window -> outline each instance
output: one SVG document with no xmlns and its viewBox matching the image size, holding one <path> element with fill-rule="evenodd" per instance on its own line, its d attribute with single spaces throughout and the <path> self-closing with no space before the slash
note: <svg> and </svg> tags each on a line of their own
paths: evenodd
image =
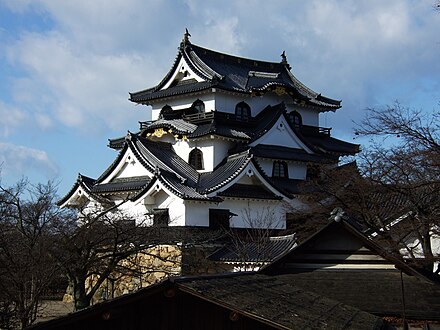
<svg viewBox="0 0 440 330">
<path fill-rule="evenodd" d="M 241 102 L 237 104 L 235 110 L 236 119 L 239 120 L 244 121 L 248 121 L 251 116 L 251 112 L 250 107 L 247 103 L 243 102 Z"/>
<path fill-rule="evenodd" d="M 275 177 L 280 177 L 287 178 L 288 176 L 288 167 L 286 162 L 284 161 L 275 161 L 273 164 L 273 171 L 272 176 Z"/>
<path fill-rule="evenodd" d="M 291 124 L 292 124 L 294 128 L 300 128 L 302 125 L 302 118 L 300 114 L 296 111 L 293 111 L 289 113 L 289 120 Z"/>
<path fill-rule="evenodd" d="M 169 218 L 168 209 L 153 209 L 153 226 L 158 227 L 164 227 L 168 226 L 169 220 Z"/>
<path fill-rule="evenodd" d="M 192 106 L 196 111 L 198 113 L 204 113 L 205 111 L 205 107 L 204 102 L 199 99 L 195 101 Z"/>
<path fill-rule="evenodd" d="M 209 228 L 217 230 L 223 229 L 224 230 L 228 230 L 230 227 L 230 219 L 233 214 L 227 209 L 209 209 Z"/>
<path fill-rule="evenodd" d="M 163 107 L 162 108 L 159 115 L 159 118 L 163 119 L 165 115 L 172 113 L 172 107 L 167 104 Z"/>
<path fill-rule="evenodd" d="M 197 148 L 196 148 L 192 150 L 189 155 L 189 159 L 188 163 L 192 166 L 197 170 L 202 170 L 204 169 L 203 164 L 203 154 L 201 150 Z"/>
</svg>

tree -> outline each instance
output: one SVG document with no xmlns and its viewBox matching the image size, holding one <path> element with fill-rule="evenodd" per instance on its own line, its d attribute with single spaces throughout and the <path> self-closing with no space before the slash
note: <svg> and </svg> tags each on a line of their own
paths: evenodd
<svg viewBox="0 0 440 330">
<path fill-rule="evenodd" d="M 357 126 L 356 135 L 372 137 L 371 146 L 357 158 L 357 167 L 350 166 L 324 171 L 322 180 L 316 184 L 321 193 L 313 196 L 315 201 L 319 199 L 321 207 L 328 207 L 328 211 L 335 206 L 340 206 L 363 226 L 365 231 L 386 245 L 386 248 L 398 255 L 408 257 L 420 267 L 433 272 L 433 266 L 438 257 L 432 250 L 432 238 L 439 235 L 439 225 L 440 197 L 438 193 L 440 186 L 440 125 L 438 112 L 429 115 L 403 106 L 396 102 L 392 107 L 388 107 L 384 110 L 368 109 L 365 119 Z"/>
<path fill-rule="evenodd" d="M 155 253 L 150 250 L 162 244 L 169 244 L 173 242 L 173 238 L 164 234 L 164 228 L 147 226 L 145 224 L 146 218 L 136 220 L 118 209 L 122 204 L 118 204 L 110 207 L 91 210 L 87 208 L 78 209 L 79 214 L 59 221 L 54 227 L 56 231 L 56 238 L 52 254 L 66 274 L 73 292 L 73 297 L 76 310 L 87 307 L 104 282 L 111 277 L 140 275 L 144 272 L 151 271 L 152 264 L 148 270 L 138 268 L 138 263 L 130 260 L 138 260 L 136 256 Z M 155 258 L 161 258 L 161 255 L 154 254 Z"/>
<path fill-rule="evenodd" d="M 425 260 L 424 268 L 432 270 L 433 263 L 438 258 L 433 253 L 431 243 L 432 237 L 438 235 L 439 225 L 440 197 L 438 193 L 440 186 L 440 115 L 438 111 L 430 114 L 404 107 L 396 102 L 393 107 L 389 107 L 382 111 L 375 109 L 368 109 L 367 116 L 358 129 L 357 134 L 374 137 L 377 142 L 373 144 L 370 152 L 364 156 L 364 161 L 360 163 L 362 175 L 374 183 L 378 184 L 390 194 L 397 196 L 405 202 L 406 213 L 399 215 L 405 217 L 404 223 L 415 237 L 418 243 L 417 247 L 421 252 Z M 414 258 L 414 247 L 405 247 L 409 254 Z"/>
<path fill-rule="evenodd" d="M 59 276 L 58 267 L 46 252 L 51 248 L 52 242 L 51 223 L 58 218 L 60 211 L 54 203 L 54 187 L 51 182 L 34 186 L 24 179 L 11 187 L 5 187 L 0 184 L 0 298 L 2 321 L 1 328 L 14 328 L 20 325 L 23 329 L 35 321 L 40 302 L 50 285 Z"/>
</svg>

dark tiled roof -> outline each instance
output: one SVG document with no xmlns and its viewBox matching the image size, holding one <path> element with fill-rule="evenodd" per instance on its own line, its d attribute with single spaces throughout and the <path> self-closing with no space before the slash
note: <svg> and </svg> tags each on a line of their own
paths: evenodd
<svg viewBox="0 0 440 330">
<path fill-rule="evenodd" d="M 268 62 L 238 57 L 217 52 L 192 44 L 188 41 L 181 45 L 175 61 L 171 69 L 161 82 L 155 87 L 134 93 L 130 93 L 130 100 L 137 103 L 147 102 L 151 100 L 204 90 L 214 87 L 237 92 L 248 93 L 270 90 L 280 87 L 284 88 L 292 97 L 305 101 L 311 104 L 331 109 L 336 109 L 340 107 L 340 101 L 324 97 L 303 85 L 290 71 L 289 65 L 285 63 Z M 177 64 L 183 57 L 193 71 L 206 81 L 180 84 L 164 89 L 163 88 L 177 68 Z"/>
<path fill-rule="evenodd" d="M 305 190 L 305 186 L 304 185 L 305 181 L 303 180 L 286 178 L 276 177 L 270 177 L 269 179 L 272 184 L 280 190 L 283 191 L 287 192 L 289 195 L 294 194 L 292 195 L 310 192 Z"/>
<path fill-rule="evenodd" d="M 313 154 L 309 154 L 302 149 L 292 148 L 281 146 L 260 144 L 256 146 L 251 148 L 250 152 L 256 157 L 276 159 L 296 161 L 305 162 L 324 163 L 329 162 L 329 159 L 321 155 Z"/>
<path fill-rule="evenodd" d="M 174 193 L 176 195 L 186 200 L 196 200 L 207 201 L 218 202 L 222 201 L 221 198 L 215 197 L 209 197 L 204 194 L 199 193 L 195 188 L 185 185 L 180 179 L 173 175 L 167 175 L 161 174 L 163 175 L 158 176 L 158 180 Z"/>
<path fill-rule="evenodd" d="M 358 144 L 354 144 L 347 142 L 331 137 L 327 135 L 321 134 L 322 135 L 306 136 L 303 139 L 316 148 L 325 152 L 340 154 L 345 155 L 354 155 L 360 151 L 360 148 Z"/>
<path fill-rule="evenodd" d="M 196 170 L 174 152 L 173 148 L 169 143 L 157 142 L 153 142 L 141 137 L 135 139 L 134 143 L 138 151 L 143 157 L 145 161 L 150 163 L 150 165 L 153 169 L 158 168 L 167 172 L 175 173 L 183 180 L 187 180 L 186 184 L 190 186 L 195 186 L 198 181 L 199 174 Z"/>
<path fill-rule="evenodd" d="M 148 101 L 153 100 L 185 94 L 187 93 L 198 92 L 208 89 L 216 85 L 213 83 L 208 81 L 204 82 L 192 83 L 170 87 L 164 90 L 159 90 L 155 91 L 151 89 L 135 93 L 131 93 L 130 98 L 131 101 L 139 103 Z"/>
<path fill-rule="evenodd" d="M 250 136 L 242 130 L 228 126 L 224 124 L 218 124 L 214 122 L 205 124 L 199 125 L 195 131 L 188 135 L 188 138 L 195 138 L 213 134 L 220 136 L 232 138 L 237 139 L 249 140 Z"/>
<path fill-rule="evenodd" d="M 91 191 L 95 193 L 102 193 L 122 191 L 137 191 L 141 189 L 145 186 L 150 182 L 150 178 L 143 176 L 140 177 L 118 178 L 113 180 L 109 183 L 101 184 L 94 185 L 92 189 L 91 187 Z"/>
<path fill-rule="evenodd" d="M 278 275 L 281 280 L 301 288 L 339 301 L 343 303 L 380 316 L 403 316 L 403 309 L 401 275 L 399 270 L 344 270 L 319 270 L 294 274 Z M 440 285 L 423 281 L 414 276 L 402 274 L 403 278 L 405 299 L 405 312 L 407 319 L 440 320 Z"/>
<path fill-rule="evenodd" d="M 185 280 L 181 282 L 176 280 L 177 284 L 186 290 L 193 292 L 207 300 L 221 303 L 238 312 L 249 314 L 277 325 L 281 328 L 286 329 L 381 329 L 384 325 L 383 320 L 375 316 L 339 302 L 325 297 L 319 294 L 308 292 L 288 282 L 284 282 L 281 278 L 265 276 L 257 275 L 222 277 L 214 277 L 203 279 Z"/>
<path fill-rule="evenodd" d="M 246 152 L 236 155 L 230 156 L 227 160 L 216 167 L 213 172 L 206 173 L 202 173 L 200 179 L 199 186 L 199 190 L 204 193 L 208 193 L 218 189 L 222 186 L 233 180 L 242 170 L 249 163 L 251 159 L 250 155 Z"/>
<path fill-rule="evenodd" d="M 90 191 L 92 187 L 95 182 L 95 179 L 85 176 L 79 173 L 76 181 L 68 193 L 64 196 L 58 201 L 57 200 L 57 205 L 59 206 L 65 203 L 77 189 L 81 185 L 86 191 L 90 192 Z"/>
<path fill-rule="evenodd" d="M 197 126 L 182 119 L 176 119 L 168 120 L 160 119 L 151 123 L 146 129 L 150 129 L 163 128 L 172 129 L 173 133 L 184 134 L 189 134 L 194 132 L 197 128 Z"/>
<path fill-rule="evenodd" d="M 125 143 L 125 137 L 118 137 L 120 138 L 108 139 L 108 147 L 118 150 L 123 148 Z"/>
<path fill-rule="evenodd" d="M 260 242 L 251 241 L 249 242 L 242 242 L 241 240 L 233 244 L 228 244 L 227 246 L 223 247 L 208 257 L 210 260 L 224 262 L 236 262 L 240 263 L 251 262 L 270 262 L 279 256 L 291 250 L 296 244 L 296 240 L 295 235 L 291 235 L 266 238 L 262 237 Z"/>
<path fill-rule="evenodd" d="M 261 199 L 279 200 L 283 198 L 276 195 L 262 186 L 243 184 L 235 184 L 223 191 L 218 193 L 219 196 L 226 197 L 246 198 Z"/>
</svg>

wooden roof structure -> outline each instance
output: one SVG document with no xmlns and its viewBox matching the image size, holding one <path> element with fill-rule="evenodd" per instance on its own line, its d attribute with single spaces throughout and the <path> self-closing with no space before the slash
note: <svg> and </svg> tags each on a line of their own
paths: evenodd
<svg viewBox="0 0 440 330">
<path fill-rule="evenodd" d="M 297 287 L 291 283 L 284 282 L 281 278 L 257 274 L 235 274 L 198 277 L 182 277 L 170 279 L 138 291 L 60 318 L 33 326 L 31 329 L 146 329 L 215 330 L 226 329 L 259 330 L 282 329 L 390 329 L 383 319 L 315 293 L 311 293 Z"/>
</svg>

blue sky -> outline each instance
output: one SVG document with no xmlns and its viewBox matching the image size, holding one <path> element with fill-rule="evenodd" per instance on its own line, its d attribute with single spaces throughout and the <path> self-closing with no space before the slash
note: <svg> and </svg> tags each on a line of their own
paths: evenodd
<svg viewBox="0 0 440 330">
<path fill-rule="evenodd" d="M 128 102 L 128 93 L 154 86 L 166 73 L 172 64 L 185 28 L 189 29 L 193 43 L 212 49 L 246 57 L 279 62 L 281 52 L 285 49 L 293 73 L 306 85 L 328 97 L 343 100 L 343 109 L 321 116 L 321 126 L 332 127 L 335 136 L 352 142 L 353 121 L 360 121 L 367 107 L 384 107 L 398 100 L 404 105 L 429 112 L 440 111 L 440 12 L 434 9 L 435 0 L 357 0 L 297 1 L 290 0 L 258 1 L 214 1 L 198 0 L 176 1 L 144 0 L 0 0 L 0 159 L 2 184 L 11 184 L 24 175 L 33 182 L 58 181 L 60 195 L 67 193 L 79 173 L 97 178 L 116 157 L 116 152 L 106 147 L 107 139 L 125 135 L 128 130 L 137 131 L 139 121 L 150 119 L 148 108 Z"/>
</svg>

